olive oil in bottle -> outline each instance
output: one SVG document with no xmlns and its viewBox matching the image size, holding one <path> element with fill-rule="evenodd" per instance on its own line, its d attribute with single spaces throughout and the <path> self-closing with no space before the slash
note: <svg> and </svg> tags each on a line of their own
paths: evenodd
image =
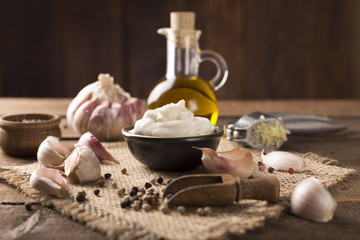
<svg viewBox="0 0 360 240">
<path fill-rule="evenodd" d="M 151 98 L 148 99 L 149 108 L 154 109 L 160 107 L 169 103 L 175 103 L 183 99 L 184 99 L 186 103 L 186 107 L 194 113 L 194 115 L 208 118 L 214 126 L 215 125 L 218 117 L 218 112 L 215 94 L 213 89 L 208 82 L 206 82 L 200 78 L 180 78 L 173 80 L 164 80 L 165 85 L 171 83 L 175 83 L 170 86 L 166 87 L 162 85 L 164 90 L 155 88 L 152 93 Z"/>
<path fill-rule="evenodd" d="M 194 30 L 195 14 L 191 12 L 171 12 L 171 28 L 162 28 L 157 31 L 167 37 L 167 68 L 165 77 L 153 88 L 147 100 L 148 109 L 154 109 L 170 103 L 176 103 L 184 98 L 186 103 L 186 107 L 194 113 L 194 115 L 208 118 L 214 126 L 217 122 L 218 114 L 217 101 L 214 91 L 220 88 L 225 82 L 227 78 L 228 72 L 226 63 L 220 55 L 212 51 L 207 50 L 201 51 L 198 46 L 198 40 L 202 31 Z M 208 60 L 214 62 L 217 67 L 217 73 L 215 78 L 209 81 L 205 81 L 198 76 L 199 63 Z"/>
</svg>

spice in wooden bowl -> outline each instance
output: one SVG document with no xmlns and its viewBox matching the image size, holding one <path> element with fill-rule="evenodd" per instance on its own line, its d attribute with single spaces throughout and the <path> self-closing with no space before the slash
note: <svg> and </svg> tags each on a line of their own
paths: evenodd
<svg viewBox="0 0 360 240">
<path fill-rule="evenodd" d="M 2 149 L 7 155 L 16 156 L 36 156 L 37 151 L 39 146 L 44 139 L 48 136 L 53 136 L 61 138 L 61 131 L 59 125 L 60 121 L 60 117 L 58 116 L 47 114 L 23 114 L 5 115 L 0 118 L 0 144 Z"/>
</svg>

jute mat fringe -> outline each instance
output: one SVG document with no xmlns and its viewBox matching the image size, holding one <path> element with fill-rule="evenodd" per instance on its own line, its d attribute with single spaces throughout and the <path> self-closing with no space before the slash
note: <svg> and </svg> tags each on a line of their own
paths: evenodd
<svg viewBox="0 0 360 240">
<path fill-rule="evenodd" d="M 46 205 L 52 206 L 63 215 L 85 224 L 95 230 L 103 232 L 112 239 L 203 239 L 222 239 L 229 235 L 240 235 L 248 230 L 263 226 L 266 219 L 278 217 L 284 208 L 288 207 L 292 191 L 299 182 L 309 177 L 317 177 L 326 188 L 338 183 L 355 170 L 330 165 L 337 160 L 322 157 L 313 153 L 300 154 L 294 153 L 306 160 L 306 172 L 292 174 L 276 171 L 271 174 L 279 179 L 281 190 L 280 194 L 281 200 L 276 204 L 270 204 L 265 201 L 249 200 L 242 200 L 235 204 L 225 207 L 213 207 L 211 215 L 205 216 L 196 215 L 196 208 L 188 208 L 183 216 L 173 208 L 168 215 L 158 210 L 152 210 L 147 213 L 143 210 L 123 209 L 120 205 L 121 199 L 117 194 L 118 188 L 123 187 L 129 190 L 133 186 L 141 187 L 152 179 L 162 176 L 165 181 L 187 174 L 200 173 L 207 173 L 202 166 L 190 172 L 158 172 L 150 170 L 134 159 L 124 142 L 115 143 L 105 143 L 104 146 L 120 161 L 120 165 L 102 164 L 102 174 L 111 173 L 112 177 L 106 181 L 105 187 L 101 188 L 99 196 L 95 196 L 93 190 L 100 188 L 95 184 L 75 185 L 69 183 L 70 197 L 63 199 L 56 199 L 40 193 L 29 186 L 29 178 L 34 169 L 39 167 L 37 162 L 17 167 L 8 168 L 0 167 L 0 177 L 16 187 L 24 193 Z M 218 151 L 225 151 L 241 146 L 235 143 L 222 138 Z M 87 200 L 83 203 L 79 203 L 74 200 L 77 193 L 84 190 L 87 194 Z M 256 162 L 262 157 L 260 151 L 250 149 Z M 266 171 L 262 172 L 257 171 L 253 177 L 262 177 L 270 174 Z M 160 191 L 165 188 L 166 184 L 157 184 L 154 188 Z M 127 170 L 127 174 L 122 174 L 121 170 L 124 166 Z M 112 186 L 113 182 L 117 183 L 117 189 Z"/>
</svg>

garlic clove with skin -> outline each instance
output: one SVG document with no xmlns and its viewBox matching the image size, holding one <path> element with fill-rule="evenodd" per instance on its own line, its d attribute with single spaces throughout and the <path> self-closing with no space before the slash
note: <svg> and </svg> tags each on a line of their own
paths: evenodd
<svg viewBox="0 0 360 240">
<path fill-rule="evenodd" d="M 99 161 L 111 161 L 116 163 L 119 164 L 119 162 L 105 149 L 101 143 L 92 133 L 88 132 L 87 132 L 81 136 L 77 144 L 77 146 L 86 146 L 90 148 L 95 154 L 97 157 Z"/>
<path fill-rule="evenodd" d="M 106 100 L 107 101 L 104 101 L 99 105 L 95 108 L 90 117 L 88 124 L 87 129 L 95 135 L 96 135 L 99 140 L 102 141 L 107 140 L 105 139 L 110 139 L 111 132 L 113 120 L 111 111 L 110 106 L 110 102 Z"/>
<path fill-rule="evenodd" d="M 54 168 L 63 169 L 63 163 L 65 159 L 69 156 L 71 152 L 69 148 L 64 144 L 60 142 L 60 140 L 56 137 L 52 136 L 48 136 L 40 145 L 37 152 L 37 157 L 38 161 L 42 167 L 47 167 Z"/>
<path fill-rule="evenodd" d="M 84 103 L 78 108 L 73 117 L 72 127 L 79 133 L 81 133 L 85 132 L 88 127 L 89 120 L 95 108 L 98 106 L 99 102 L 98 98 L 94 98 L 94 99 L 89 100 Z"/>
<path fill-rule="evenodd" d="M 291 212 L 300 217 L 310 220 L 318 222 L 327 222 L 331 220 L 336 210 L 337 204 L 329 192 L 323 186 L 319 180 L 313 177 L 311 177 L 304 180 L 297 185 L 294 190 L 292 194 L 291 201 Z"/>
<path fill-rule="evenodd" d="M 54 169 L 48 168 L 39 168 L 41 169 L 36 169 L 32 174 L 30 178 L 30 186 L 35 189 L 43 193 L 44 193 L 60 198 L 62 198 L 68 195 L 66 176 L 62 171 Z"/>
<path fill-rule="evenodd" d="M 137 120 L 141 118 L 144 114 L 146 110 L 146 108 L 139 98 L 129 98 L 123 105 L 124 109 L 125 107 L 125 113 L 126 111 L 129 118 L 130 125 L 134 125 Z"/>
<path fill-rule="evenodd" d="M 275 169 L 275 170 L 288 171 L 290 167 L 291 168 L 296 172 L 300 172 L 304 171 L 305 167 L 305 161 L 301 158 L 293 154 L 287 152 L 281 151 L 275 151 L 265 154 L 264 155 L 264 150 L 262 150 L 261 157 L 263 162 L 267 168 L 271 167 Z"/>
<path fill-rule="evenodd" d="M 99 83 L 97 82 L 93 82 L 95 83 L 92 83 L 83 88 L 78 94 L 72 101 L 69 105 L 67 111 L 66 115 L 67 117 L 67 122 L 70 123 L 72 122 L 73 118 L 73 117 L 75 113 L 81 105 L 91 99 L 93 91 Z"/>
<path fill-rule="evenodd" d="M 138 99 L 132 97 L 117 84 L 114 83 L 114 78 L 109 74 L 104 74 L 100 73 L 98 77 L 98 81 L 90 84 L 83 88 L 73 100 L 70 104 L 67 110 L 67 121 L 75 130 L 77 132 L 82 134 L 88 131 L 92 132 L 100 141 L 110 141 L 124 139 L 120 130 L 124 127 L 129 126 L 134 124 L 136 120 L 141 118 L 147 108 L 144 103 Z M 129 121 L 129 124 L 124 123 Z"/>
<path fill-rule="evenodd" d="M 110 139 L 115 139 L 119 138 L 116 136 L 122 136 L 122 134 L 121 132 L 123 127 L 127 126 L 131 126 L 131 124 L 129 120 L 128 119 L 126 111 L 125 113 L 125 108 L 123 108 L 123 105 L 118 103 L 114 103 L 112 104 L 111 105 L 111 111 L 113 120 L 113 124 L 111 134 Z"/>
<path fill-rule="evenodd" d="M 226 173 L 245 179 L 252 175 L 256 168 L 256 164 L 251 153 L 245 149 L 237 148 L 229 151 L 221 152 L 217 152 L 209 148 L 196 148 L 203 151 L 202 158 L 201 159 L 205 168 L 211 173 L 217 173 L 221 174 Z"/>
<path fill-rule="evenodd" d="M 98 180 L 101 176 L 101 168 L 100 163 L 94 152 L 90 148 L 86 146 L 76 146 L 75 144 L 75 148 L 68 158 L 65 161 L 65 173 L 68 177 L 69 180 L 73 183 L 81 183 L 79 184 L 91 182 Z"/>
<path fill-rule="evenodd" d="M 137 120 L 141 118 L 144 114 L 146 110 L 146 109 L 143 103 L 139 99 L 135 98 L 130 98 L 121 104 L 112 104 L 111 107 L 111 112 L 114 120 L 113 123 L 111 134 L 111 139 L 116 139 L 116 135 L 117 136 L 121 135 L 121 131 L 123 127 L 134 125 Z"/>
</svg>

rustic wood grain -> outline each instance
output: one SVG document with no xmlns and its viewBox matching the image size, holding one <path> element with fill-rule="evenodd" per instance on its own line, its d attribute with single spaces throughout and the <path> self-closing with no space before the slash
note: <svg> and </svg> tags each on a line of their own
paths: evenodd
<svg viewBox="0 0 360 240">
<path fill-rule="evenodd" d="M 271 112 L 286 112 L 308 114 L 335 117 L 355 117 L 360 115 L 360 100 L 356 99 L 352 100 L 308 100 L 300 99 L 298 100 L 222 100 L 218 101 L 218 108 L 220 117 L 240 116 L 254 111 Z M 18 113 L 32 113 L 36 112 L 41 113 L 47 113 L 56 114 L 65 117 L 67 108 L 72 99 L 66 98 L 0 98 L 0 115 Z"/>
<path fill-rule="evenodd" d="M 101 233 L 93 231 L 84 225 L 62 216 L 55 211 L 47 208 L 43 208 L 39 206 L 32 206 L 33 210 L 28 212 L 23 205 L 4 205 L 0 204 L 0 215 L 2 216 L 0 219 L 0 230 L 1 232 L 0 239 L 5 240 L 9 240 L 9 238 L 3 238 L 8 231 L 10 231 L 20 225 L 38 211 L 40 215 L 37 224 L 29 231 L 24 234 L 20 235 L 17 239 L 35 240 L 40 239 L 58 240 L 63 239 L 77 239 L 81 240 L 94 239 L 98 240 L 109 239 Z"/>
<path fill-rule="evenodd" d="M 156 33 L 157 29 L 169 26 L 169 12 L 174 11 L 196 11 L 196 27 L 203 32 L 200 39 L 200 48 L 217 51 L 227 60 L 230 72 L 228 82 L 217 93 L 218 99 L 293 99 L 297 98 L 320 99 L 356 99 L 360 98 L 360 68 L 360 26 L 359 15 L 360 5 L 358 0 L 322 0 L 316 1 L 308 0 L 300 1 L 276 0 L 272 1 L 252 0 L 179 0 L 169 1 L 165 0 L 151 1 L 141 0 L 127 1 L 105 0 L 52 1 L 40 0 L 35 1 L 19 0 L 10 1 L 0 0 L 0 96 L 31 97 L 73 97 L 86 85 L 97 80 L 99 72 L 108 72 L 114 75 L 116 81 L 134 96 L 145 99 L 156 82 L 164 75 L 166 66 L 166 39 Z M 204 63 L 200 68 L 201 74 L 206 80 L 214 73 L 213 65 Z"/>
<path fill-rule="evenodd" d="M 360 233 L 358 226 L 360 222 L 360 191 L 359 187 L 360 181 L 360 167 L 359 163 L 360 153 L 359 143 L 360 139 L 360 117 L 358 100 L 323 100 L 319 101 L 307 100 L 286 101 L 282 100 L 275 101 L 220 101 L 219 106 L 224 115 L 220 115 L 219 123 L 223 124 L 236 119 L 242 114 L 258 108 L 272 112 L 278 111 L 283 112 L 294 112 L 312 114 L 319 114 L 332 117 L 346 124 L 349 129 L 336 134 L 308 137 L 290 136 L 288 141 L 283 145 L 283 151 L 312 152 L 338 160 L 337 165 L 357 169 L 356 173 L 329 189 L 339 205 L 332 221 L 327 224 L 311 222 L 294 216 L 285 211 L 278 218 L 266 221 L 265 227 L 255 229 L 242 235 L 240 239 L 300 239 L 343 239 L 348 240 L 357 239 Z M 96 239 L 100 240 L 108 238 L 102 234 L 91 230 L 83 225 L 62 216 L 53 210 L 37 205 L 32 206 L 33 211 L 26 211 L 24 203 L 34 201 L 7 184 L 0 181 L 0 231 L 0 239 L 7 232 L 15 228 L 39 211 L 39 220 L 30 230 L 23 234 L 17 239 L 62 239 L 66 238 L 81 239 Z M 16 112 L 31 111 L 46 111 L 50 113 L 57 113 L 63 116 L 70 99 L 30 99 L 0 98 L 0 115 L 6 114 L 10 110 Z M 24 159 L 5 156 L 0 149 L 0 165 L 7 166 L 13 166 L 31 163 L 37 159 L 32 158 Z M 64 129 L 67 120 L 63 120 L 62 130 L 67 133 L 68 138 L 64 142 L 71 147 L 76 141 L 74 133 L 70 128 Z M 239 237 L 229 234 L 226 239 L 239 239 Z"/>
</svg>

